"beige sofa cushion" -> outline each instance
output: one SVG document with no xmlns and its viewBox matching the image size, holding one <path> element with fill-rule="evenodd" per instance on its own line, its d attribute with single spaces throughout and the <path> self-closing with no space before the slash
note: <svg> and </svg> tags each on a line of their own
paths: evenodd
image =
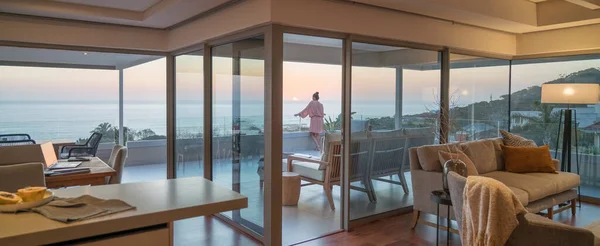
<svg viewBox="0 0 600 246">
<path fill-rule="evenodd" d="M 497 161 L 496 152 L 494 145 L 494 141 L 489 139 L 484 139 L 486 140 L 481 140 L 462 143 L 460 145 L 462 150 L 472 161 L 477 169 L 478 173 L 481 174 L 487 173 L 493 171 L 499 170 Z"/>
<path fill-rule="evenodd" d="M 527 192 L 521 189 L 510 186 L 507 186 L 517 197 L 522 204 L 523 206 L 527 206 L 529 203 L 529 196 Z"/>
<path fill-rule="evenodd" d="M 529 202 L 535 201 L 551 195 L 558 194 L 557 189 L 555 184 L 551 182 L 548 182 L 548 179 L 533 176 L 524 174 L 513 173 L 501 171 L 494 171 L 487 173 L 481 175 L 483 176 L 493 178 L 503 183 L 508 186 L 521 189 L 527 192 L 529 197 Z"/>
<path fill-rule="evenodd" d="M 565 191 L 576 188 L 580 185 L 580 176 L 576 174 L 567 172 L 558 172 L 558 174 L 548 173 L 525 173 L 525 175 L 538 178 L 542 178 L 546 180 L 550 183 L 554 184 L 557 191 L 556 193 L 564 192 Z"/>
<path fill-rule="evenodd" d="M 460 148 L 458 144 L 445 144 L 443 145 L 432 145 L 422 146 L 417 148 L 417 155 L 422 169 L 426 171 L 430 171 L 441 172 L 442 170 L 442 165 L 439 160 L 438 151 L 451 151 L 457 148 Z"/>
</svg>

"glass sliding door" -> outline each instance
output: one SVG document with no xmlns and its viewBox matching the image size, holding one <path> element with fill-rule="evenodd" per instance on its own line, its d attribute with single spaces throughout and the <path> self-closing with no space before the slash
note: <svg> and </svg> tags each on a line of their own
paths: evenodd
<svg viewBox="0 0 600 246">
<path fill-rule="evenodd" d="M 261 185 L 261 171 L 263 167 L 264 139 L 264 37 L 260 36 L 218 46 L 212 48 L 213 76 L 213 113 L 212 117 L 213 131 L 212 148 L 213 178 L 214 182 L 230 187 L 248 198 L 248 208 L 225 213 L 224 214 L 235 222 L 261 235 L 264 231 L 264 194 Z"/>
<path fill-rule="evenodd" d="M 204 152 L 203 135 L 203 75 L 203 51 L 202 50 L 175 57 L 175 67 L 176 99 L 175 104 L 176 110 L 175 129 L 175 167 L 176 177 L 203 176 L 203 156 Z"/>
<path fill-rule="evenodd" d="M 451 54 L 450 59 L 450 117 L 449 142 L 478 140 L 479 139 L 501 137 L 500 130 L 508 130 L 509 84 L 509 61 L 505 60 L 468 56 L 455 54 Z"/>
<path fill-rule="evenodd" d="M 123 177 L 124 182 L 135 182 L 166 179 L 166 163 L 167 159 L 166 152 L 166 58 L 160 58 L 124 69 L 123 95 L 124 107 L 124 142 L 128 149 L 127 167 Z"/>
<path fill-rule="evenodd" d="M 341 221 L 340 213 L 342 204 L 341 200 L 340 177 L 341 168 L 340 155 L 342 118 L 341 111 L 342 69 L 342 39 L 336 39 L 285 33 L 284 37 L 283 88 L 283 169 L 299 174 L 304 178 L 315 179 L 316 183 L 327 180 L 331 186 L 327 188 L 321 185 L 309 185 L 300 187 L 298 206 L 284 206 L 282 210 L 283 214 L 283 245 L 288 245 L 323 235 L 340 229 Z M 324 153 L 330 150 L 332 146 L 336 146 L 331 163 L 327 168 L 321 168 L 319 161 L 328 161 Z M 314 161 L 293 160 L 291 170 L 287 166 L 287 159 L 291 156 L 308 157 Z M 322 105 L 322 112 L 312 106 L 306 110 L 307 105 L 318 105 Z M 313 96 L 317 91 L 319 95 L 318 101 Z M 329 171 L 329 178 L 323 175 Z M 319 120 L 323 125 L 318 128 Z M 302 182 L 307 185 L 311 182 Z"/>
<path fill-rule="evenodd" d="M 390 46 L 353 42 L 352 46 L 351 125 L 350 155 L 348 162 L 350 177 L 350 219 L 352 220 L 411 206 L 413 202 L 411 179 L 409 168 L 408 148 L 435 143 L 438 132 L 440 77 L 439 52 Z"/>
</svg>

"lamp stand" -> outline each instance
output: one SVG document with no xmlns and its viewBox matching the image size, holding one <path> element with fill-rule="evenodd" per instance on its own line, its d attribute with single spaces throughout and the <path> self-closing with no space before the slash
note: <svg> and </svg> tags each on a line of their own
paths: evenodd
<svg viewBox="0 0 600 246">
<path fill-rule="evenodd" d="M 561 166 L 560 170 L 563 172 L 572 172 L 572 164 L 571 160 L 572 154 L 572 135 L 573 117 L 575 117 L 575 124 L 576 122 L 576 111 L 573 115 L 574 110 L 569 108 L 561 110 L 560 117 L 557 142 L 555 153 L 555 158 L 557 157 L 558 151 L 558 146 L 560 135 L 561 137 L 560 130 L 561 132 L 560 126 L 562 122 L 563 128 L 562 140 L 561 161 Z M 579 160 L 578 143 L 578 139 L 577 132 L 575 132 L 575 145 L 576 155 L 575 159 L 576 163 L 576 172 L 579 176 Z M 580 190 L 580 186 L 578 186 L 578 200 L 580 201 Z M 580 202 L 579 202 L 578 206 L 580 206 Z"/>
</svg>

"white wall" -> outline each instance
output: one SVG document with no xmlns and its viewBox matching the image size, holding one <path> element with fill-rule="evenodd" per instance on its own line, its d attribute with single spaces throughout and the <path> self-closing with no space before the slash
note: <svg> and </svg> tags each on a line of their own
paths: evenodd
<svg viewBox="0 0 600 246">
<path fill-rule="evenodd" d="M 159 51 L 165 51 L 167 42 L 166 31 L 152 29 L 90 23 L 44 19 L 35 19 L 17 16 L 8 16 L 0 15 L 0 41 L 11 41 L 35 43 L 62 45 L 87 46 L 94 47 Z"/>
<path fill-rule="evenodd" d="M 340 32 L 358 34 L 428 44 L 438 45 L 469 50 L 507 55 L 514 55 L 516 50 L 516 39 L 514 34 L 452 23 L 427 17 L 378 8 L 336 1 L 312 0 L 274 0 L 272 10 L 272 22 L 294 26 L 321 29 Z"/>
<path fill-rule="evenodd" d="M 592 25 L 555 30 L 522 34 L 517 37 L 517 53 L 520 55 L 527 55 L 568 52 L 577 52 L 594 51 L 597 53 L 600 49 L 600 24 Z"/>
<path fill-rule="evenodd" d="M 172 51 L 211 39 L 270 22 L 294 26 L 379 37 L 428 44 L 501 55 L 518 55 L 547 54 L 576 51 L 581 52 L 600 50 L 600 24 L 524 34 L 519 35 L 445 21 L 407 13 L 340 1 L 316 0 L 245 0 L 217 12 L 170 30 L 163 30 L 45 19 L 34 19 L 21 16 L 0 15 L 0 41 L 8 41 L 140 50 L 161 51 Z"/>
<path fill-rule="evenodd" d="M 230 33 L 249 28 L 258 25 L 269 22 L 271 14 L 271 9 L 270 0 L 247 0 L 231 6 L 221 11 L 199 19 L 186 24 L 170 31 L 168 35 L 168 49 L 172 51 Z"/>
</svg>

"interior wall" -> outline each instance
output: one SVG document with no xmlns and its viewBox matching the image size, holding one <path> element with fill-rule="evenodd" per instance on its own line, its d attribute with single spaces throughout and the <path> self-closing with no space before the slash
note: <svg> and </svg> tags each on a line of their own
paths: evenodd
<svg viewBox="0 0 600 246">
<path fill-rule="evenodd" d="M 0 41 L 9 41 L 35 43 L 60 45 L 85 46 L 107 48 L 140 50 L 155 51 L 164 51 L 167 47 L 167 32 L 162 30 L 112 25 L 83 22 L 57 20 L 44 18 L 30 18 L 22 16 L 0 15 Z"/>
<path fill-rule="evenodd" d="M 402 12 L 338 1 L 310 0 L 292 0 L 280 1 L 274 0 L 272 4 L 272 22 L 293 26 L 319 29 L 356 34 L 443 46 L 503 55 L 514 55 L 516 51 L 516 38 L 513 34 L 465 25 L 457 24 L 450 22 Z"/>
<path fill-rule="evenodd" d="M 549 54 L 565 52 L 580 52 L 593 51 L 598 52 L 600 49 L 600 24 L 592 25 L 546 31 L 522 34 L 517 36 L 517 55 L 530 55 Z"/>
<path fill-rule="evenodd" d="M 271 0 L 246 0 L 232 5 L 227 8 L 215 13 L 185 24 L 170 31 L 168 35 L 168 51 L 176 50 L 227 34 L 265 23 L 270 20 L 271 12 Z"/>
</svg>

